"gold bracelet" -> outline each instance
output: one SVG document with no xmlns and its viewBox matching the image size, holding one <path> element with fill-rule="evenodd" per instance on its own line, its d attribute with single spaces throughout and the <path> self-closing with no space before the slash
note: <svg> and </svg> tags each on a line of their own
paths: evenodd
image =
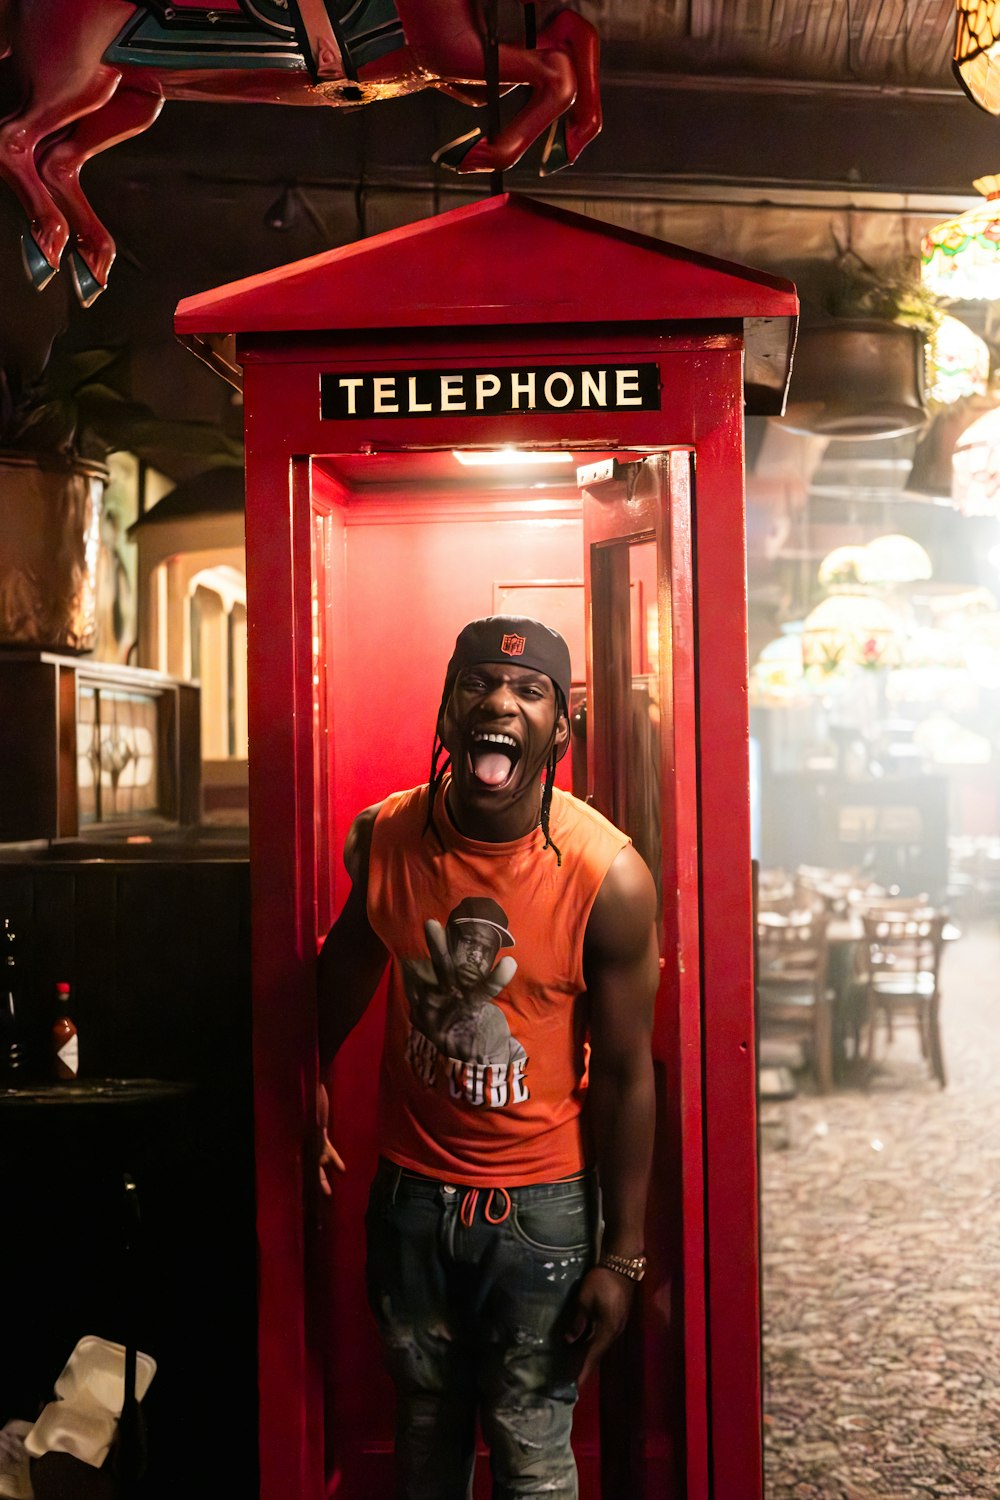
<svg viewBox="0 0 1000 1500">
<path fill-rule="evenodd" d="M 647 1259 L 645 1255 L 640 1255 L 633 1257 L 627 1257 L 611 1253 L 603 1254 L 598 1262 L 599 1267 L 610 1269 L 636 1282 L 641 1281 L 646 1271 Z"/>
</svg>

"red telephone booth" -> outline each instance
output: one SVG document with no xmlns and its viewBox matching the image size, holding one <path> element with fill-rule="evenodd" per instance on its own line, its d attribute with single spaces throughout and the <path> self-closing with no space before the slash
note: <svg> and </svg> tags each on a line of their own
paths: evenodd
<svg viewBox="0 0 1000 1500">
<path fill-rule="evenodd" d="M 331 1132 L 350 1168 L 329 1209 L 318 1201 L 310 1163 L 316 1071 L 313 969 L 317 946 L 347 893 L 340 852 L 352 815 L 392 790 L 425 781 L 444 668 L 459 627 L 493 611 L 537 615 L 565 633 L 573 653 L 573 755 L 562 762 L 562 780 L 630 831 L 661 889 L 662 978 L 655 1037 L 659 1125 L 646 1247 L 651 1266 L 633 1325 L 579 1405 L 575 1433 L 583 1496 L 608 1500 L 753 1500 L 761 1495 L 758 1267 L 743 495 L 743 411 L 777 413 L 782 407 L 798 304 L 791 284 L 517 196 L 502 195 L 184 301 L 177 312 L 177 332 L 245 394 L 256 1137 L 260 1280 L 260 1444 L 263 1500 L 380 1500 L 391 1495 L 392 1398 L 364 1301 L 362 1218 L 374 1157 L 374 1096 L 382 1023 L 377 1000 L 336 1063 Z"/>
</svg>

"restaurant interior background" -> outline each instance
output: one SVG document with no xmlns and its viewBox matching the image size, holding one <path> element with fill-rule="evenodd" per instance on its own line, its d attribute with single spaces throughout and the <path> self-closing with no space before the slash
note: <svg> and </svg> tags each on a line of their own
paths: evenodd
<svg viewBox="0 0 1000 1500">
<path fill-rule="evenodd" d="M 998 972 L 1000 957 L 1000 557 L 999 214 L 924 241 L 940 225 L 987 203 L 972 182 L 1000 172 L 1000 123 L 964 96 L 950 70 L 956 9 L 950 0 L 662 0 L 578 0 L 604 39 L 604 131 L 571 173 L 539 183 L 533 157 L 507 175 L 506 185 L 638 231 L 795 279 L 804 308 L 787 415 L 747 423 L 747 499 L 752 791 L 758 882 L 766 1470 L 769 1498 L 996 1494 L 1000 1326 L 990 1275 L 1000 1236 L 993 1184 L 1000 1147 Z M 76 811 L 17 779 L 59 752 L 59 724 L 30 712 L 0 724 L 7 773 L 0 784 L 0 910 L 20 928 L 25 986 L 40 994 L 77 969 L 101 976 L 76 996 L 82 1058 L 94 1074 L 187 1076 L 203 1086 L 169 1127 L 186 1149 L 166 1163 L 153 1124 L 138 1142 L 164 1183 L 153 1223 L 174 1266 L 188 1267 L 187 1294 L 214 1324 L 214 1350 L 186 1390 L 162 1380 L 164 1409 L 179 1415 L 192 1391 L 233 1415 L 252 1408 L 253 1227 L 247 1081 L 245 586 L 239 400 L 175 343 L 170 320 L 180 297 L 450 208 L 485 191 L 429 164 L 434 147 L 468 127 L 466 112 L 438 94 L 350 111 L 170 104 L 153 129 L 88 164 L 85 187 L 120 247 L 107 292 L 83 312 L 64 274 L 37 294 L 22 274 L 18 206 L 0 196 L 0 448 L 0 695 L 11 694 L 31 639 L 16 634 L 12 547 L 38 544 L 8 525 L 27 453 L 44 430 L 64 449 L 77 419 L 85 458 L 108 462 L 79 481 L 104 496 L 92 517 L 96 630 L 82 655 L 37 658 L 33 703 L 51 702 L 51 672 L 78 674 L 74 731 L 81 770 Z M 176 772 L 166 801 L 152 763 L 167 735 Z M 67 837 L 106 856 L 102 867 L 67 867 Z M 147 1331 L 170 1348 L 170 1295 Z M 1 1371 L 4 1421 L 23 1376 Z M 108 1273 L 78 1259 L 99 1303 Z M 200 745 L 184 704 L 200 682 Z M 125 999 L 137 982 L 145 998 L 139 1025 Z M 232 1454 L 205 1472 L 233 1480 Z M 141 672 L 163 673 L 152 702 Z M 31 1370 L 39 1389 L 57 1370 Z"/>
</svg>

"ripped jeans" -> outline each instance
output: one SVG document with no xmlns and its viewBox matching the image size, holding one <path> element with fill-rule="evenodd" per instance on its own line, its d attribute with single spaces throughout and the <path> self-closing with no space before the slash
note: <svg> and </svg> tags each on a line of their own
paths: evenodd
<svg viewBox="0 0 1000 1500">
<path fill-rule="evenodd" d="M 579 1281 L 593 1262 L 598 1220 L 597 1193 L 592 1176 L 510 1189 L 466 1189 L 411 1173 L 382 1160 L 372 1188 L 367 1216 L 369 1301 L 378 1324 L 397 1393 L 396 1461 L 402 1500 L 466 1500 L 471 1494 L 477 1414 L 490 1452 L 494 1500 L 543 1495 L 549 1500 L 577 1500 L 577 1474 L 570 1441 L 576 1392 L 576 1355 L 563 1336 Z"/>
</svg>

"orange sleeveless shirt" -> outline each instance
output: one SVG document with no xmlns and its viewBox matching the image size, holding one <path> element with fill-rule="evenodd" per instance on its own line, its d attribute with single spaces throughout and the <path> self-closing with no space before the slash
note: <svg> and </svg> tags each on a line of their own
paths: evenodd
<svg viewBox="0 0 1000 1500">
<path fill-rule="evenodd" d="M 385 1040 L 379 1087 L 380 1152 L 397 1165 L 461 1186 L 517 1186 L 569 1177 L 586 1166 L 580 1116 L 585 1095 L 587 1054 L 582 942 L 593 903 L 610 866 L 629 840 L 595 810 L 557 789 L 552 794 L 550 836 L 562 853 L 561 867 L 539 828 L 520 840 L 496 844 L 468 840 L 455 829 L 446 810 L 444 788 L 436 800 L 435 821 L 442 839 L 425 832 L 427 787 L 387 797 L 374 823 L 368 883 L 368 919 L 392 956 Z"/>
</svg>

